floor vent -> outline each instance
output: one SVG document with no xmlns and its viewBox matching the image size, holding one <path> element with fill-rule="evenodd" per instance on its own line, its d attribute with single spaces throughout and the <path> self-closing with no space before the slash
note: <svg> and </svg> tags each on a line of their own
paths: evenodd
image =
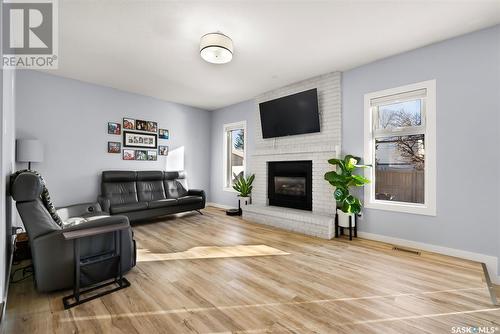
<svg viewBox="0 0 500 334">
<path fill-rule="evenodd" d="M 395 251 L 404 252 L 412 254 L 419 256 L 421 255 L 421 252 L 416 250 L 408 249 L 400 247 L 394 246 L 392 249 Z"/>
</svg>

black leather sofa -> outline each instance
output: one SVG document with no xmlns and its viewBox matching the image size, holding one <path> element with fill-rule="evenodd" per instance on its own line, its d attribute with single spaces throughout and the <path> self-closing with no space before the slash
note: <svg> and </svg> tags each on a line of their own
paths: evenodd
<svg viewBox="0 0 500 334">
<path fill-rule="evenodd" d="M 131 222 L 167 215 L 195 210 L 201 213 L 199 210 L 205 208 L 206 198 L 205 192 L 201 190 L 188 189 L 184 172 L 142 171 L 103 171 L 101 181 L 101 194 L 98 199 L 98 201 L 103 209 L 113 215 L 123 215 L 128 217 Z"/>
</svg>

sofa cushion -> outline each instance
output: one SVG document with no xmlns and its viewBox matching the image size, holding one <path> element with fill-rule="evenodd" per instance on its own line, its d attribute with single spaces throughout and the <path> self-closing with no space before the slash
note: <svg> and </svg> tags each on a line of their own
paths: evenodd
<svg viewBox="0 0 500 334">
<path fill-rule="evenodd" d="M 198 203 L 203 201 L 203 198 L 200 196 L 194 196 L 191 195 L 187 196 L 179 197 L 177 200 L 180 205 L 187 204 Z"/>
<path fill-rule="evenodd" d="M 102 190 L 104 197 L 109 198 L 111 206 L 121 204 L 134 203 L 138 202 L 137 192 L 136 187 L 136 181 L 132 182 L 108 182 L 102 184 Z"/>
<path fill-rule="evenodd" d="M 174 206 L 178 205 L 177 199 L 163 199 L 159 200 L 151 201 L 148 203 L 148 205 L 150 209 L 157 208 L 165 207 Z"/>
<path fill-rule="evenodd" d="M 143 202 L 147 202 L 156 200 L 165 199 L 166 197 L 163 182 L 163 171 L 138 171 L 137 174 L 137 187 L 138 197 L 139 201 Z"/>
<path fill-rule="evenodd" d="M 82 215 L 80 216 L 88 221 L 109 217 L 109 214 L 105 212 L 99 211 L 95 211 L 97 212 L 86 213 Z"/>
<path fill-rule="evenodd" d="M 165 199 L 166 197 L 163 183 L 160 179 L 160 181 L 138 181 L 137 184 L 138 197 L 139 201 L 144 202 L 152 201 L 156 200 Z"/>
<path fill-rule="evenodd" d="M 63 228 L 66 228 L 78 225 L 87 222 L 104 218 L 110 217 L 108 213 L 100 211 L 96 211 L 94 212 L 84 213 L 84 214 L 77 216 L 73 216 L 68 218 L 63 221 Z"/>
<path fill-rule="evenodd" d="M 165 180 L 164 183 L 167 198 L 177 198 L 185 196 L 188 192 L 187 190 L 179 181 L 175 180 Z"/>
<path fill-rule="evenodd" d="M 148 208 L 148 204 L 144 202 L 139 202 L 135 203 L 131 203 L 123 204 L 112 205 L 110 208 L 111 213 L 113 214 L 124 213 L 128 212 L 135 211 L 143 210 Z"/>
</svg>

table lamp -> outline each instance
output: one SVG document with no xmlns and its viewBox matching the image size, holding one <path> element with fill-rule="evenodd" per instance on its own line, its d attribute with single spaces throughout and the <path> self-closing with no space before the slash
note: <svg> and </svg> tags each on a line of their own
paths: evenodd
<svg viewBox="0 0 500 334">
<path fill-rule="evenodd" d="M 35 139 L 16 139 L 16 161 L 21 162 L 28 162 L 28 170 L 31 170 L 31 162 L 43 162 L 43 148 L 42 144 L 39 140 Z"/>
</svg>

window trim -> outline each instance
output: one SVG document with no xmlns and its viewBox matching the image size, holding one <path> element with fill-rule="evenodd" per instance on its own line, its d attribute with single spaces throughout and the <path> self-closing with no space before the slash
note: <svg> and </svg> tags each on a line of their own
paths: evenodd
<svg viewBox="0 0 500 334">
<path fill-rule="evenodd" d="M 374 155 L 374 141 L 375 137 L 373 127 L 374 118 L 371 109 L 371 100 L 382 97 L 404 93 L 421 89 L 426 89 L 424 122 L 425 130 L 425 168 L 424 173 L 425 183 L 424 198 L 425 204 L 418 204 L 378 200 L 374 199 L 375 189 L 375 182 L 372 182 L 364 187 L 364 205 L 366 208 L 425 215 L 436 216 L 436 79 L 397 87 L 365 94 L 364 97 L 364 163 L 373 165 L 373 168 L 369 168 L 365 169 L 365 176 L 373 181 L 375 180 Z"/>
<path fill-rule="evenodd" d="M 228 158 L 227 154 L 228 148 L 227 132 L 232 130 L 239 129 L 243 129 L 244 133 L 244 151 L 243 172 L 246 177 L 247 157 L 247 121 L 238 121 L 240 122 L 229 123 L 223 125 L 222 139 L 223 143 L 223 166 L 222 171 L 223 169 L 222 187 L 223 191 L 237 193 L 232 187 L 227 187 L 226 183 L 226 179 L 228 163 Z"/>
</svg>

